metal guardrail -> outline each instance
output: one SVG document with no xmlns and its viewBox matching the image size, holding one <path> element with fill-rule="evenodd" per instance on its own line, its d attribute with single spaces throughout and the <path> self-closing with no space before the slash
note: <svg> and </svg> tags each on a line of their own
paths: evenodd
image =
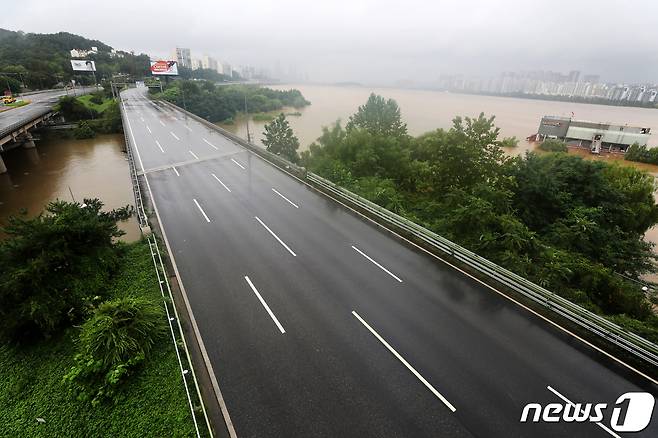
<svg viewBox="0 0 658 438">
<path fill-rule="evenodd" d="M 291 173 L 315 187 L 345 203 L 349 204 L 379 223 L 395 228 L 408 236 L 414 237 L 429 247 L 448 255 L 549 310 L 650 364 L 658 367 L 658 345 L 649 341 L 590 311 L 492 262 L 429 230 L 311 172 L 284 159 L 225 130 L 218 126 L 167 101 L 160 100 L 166 105 L 184 113 L 248 149 L 286 171 Z"/>
<path fill-rule="evenodd" d="M 308 172 L 306 180 L 326 192 L 348 202 L 375 219 L 395 227 L 437 249 L 514 291 L 614 344 L 641 359 L 658 367 L 658 345 L 653 343 L 566 299 L 492 262 L 429 230 L 315 174 Z"/>
<path fill-rule="evenodd" d="M 150 232 L 147 215 L 145 211 L 135 162 L 131 146 L 136 146 L 131 143 L 125 127 L 129 126 L 125 112 L 121 104 L 121 112 L 126 148 L 137 215 L 140 228 L 147 239 L 159 286 L 174 348 L 177 358 L 181 375 L 194 425 L 197 438 L 204 436 L 213 437 L 212 428 L 205 408 L 187 344 L 176 307 L 165 267 L 157 240 Z M 205 421 L 206 429 L 200 429 L 197 408 L 200 407 Z M 190 388 L 190 379 L 187 375 L 191 373 L 192 388 Z M 180 353 L 181 346 L 185 353 L 184 357 Z M 118 98 L 122 104 L 121 97 Z M 174 321 L 177 329 L 174 328 Z"/>
</svg>

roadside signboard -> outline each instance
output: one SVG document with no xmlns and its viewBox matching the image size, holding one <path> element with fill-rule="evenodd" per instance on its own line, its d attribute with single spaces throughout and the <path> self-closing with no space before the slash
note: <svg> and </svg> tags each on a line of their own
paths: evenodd
<svg viewBox="0 0 658 438">
<path fill-rule="evenodd" d="M 157 61 L 151 61 L 150 71 L 154 75 L 178 75 L 177 62 L 175 61 L 159 60 Z"/>
<path fill-rule="evenodd" d="M 76 71 L 89 71 L 94 72 L 96 71 L 95 62 L 90 60 L 71 60 L 71 65 L 73 70 Z"/>
</svg>

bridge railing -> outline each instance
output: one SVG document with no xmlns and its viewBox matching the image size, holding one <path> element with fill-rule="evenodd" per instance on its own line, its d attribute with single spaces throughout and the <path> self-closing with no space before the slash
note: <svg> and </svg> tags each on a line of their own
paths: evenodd
<svg viewBox="0 0 658 438">
<path fill-rule="evenodd" d="M 637 358 L 654 366 L 658 366 L 658 345 L 544 288 L 478 255 L 410 220 L 394 213 L 326 179 L 288 161 L 223 129 L 208 121 L 163 100 L 166 105 L 186 114 L 257 154 L 275 165 L 299 178 L 335 199 L 355 209 L 378 223 L 395 231 L 406 237 L 416 241 L 434 254 L 445 254 L 466 265 L 488 278 L 508 288 L 557 315 L 570 321 L 585 330 L 617 346 Z"/>
<path fill-rule="evenodd" d="M 1 138 L 15 131 L 28 124 L 32 121 L 49 113 L 54 110 L 51 108 L 45 108 L 34 112 L 30 115 L 29 119 L 19 121 L 4 127 L 0 127 L 0 138 Z"/>
</svg>

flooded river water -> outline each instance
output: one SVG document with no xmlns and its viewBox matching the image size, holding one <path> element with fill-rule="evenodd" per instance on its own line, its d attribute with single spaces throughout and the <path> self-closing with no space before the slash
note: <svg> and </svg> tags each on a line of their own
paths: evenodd
<svg viewBox="0 0 658 438">
<path fill-rule="evenodd" d="M 383 88 L 350 87 L 290 84 L 273 87 L 281 89 L 297 88 L 312 104 L 302 109 L 289 109 L 285 112 L 300 111 L 301 115 L 287 117 L 304 150 L 320 135 L 323 126 L 327 126 L 338 120 L 346 121 L 367 99 L 371 91 L 396 100 L 401 108 L 403 118 L 411 134 L 416 135 L 438 128 L 449 128 L 455 115 L 476 116 L 481 112 L 494 116 L 503 136 L 516 136 L 519 140 L 519 147 L 507 151 L 511 154 L 521 154 L 536 147 L 524 138 L 536 132 L 541 115 L 570 115 L 572 111 L 576 118 L 607 122 L 635 124 L 649 127 L 658 132 L 658 110 L 486 96 L 467 95 L 430 91 Z M 30 215 L 38 214 L 49 201 L 59 198 L 69 200 L 72 196 L 79 201 L 86 197 L 99 197 L 109 209 L 133 203 L 130 179 L 122 135 L 104 135 L 88 140 L 65 139 L 42 135 L 36 149 L 19 148 L 2 154 L 9 172 L 0 176 L 0 223 L 5 223 L 8 216 L 26 208 Z M 636 166 L 658 176 L 658 166 L 627 162 L 618 156 L 594 157 L 586 151 L 570 151 L 586 158 L 609 161 L 618 160 L 623 164 Z M 126 233 L 125 240 L 139 239 L 139 231 L 134 218 L 119 225 Z M 237 117 L 234 124 L 221 126 L 246 138 L 246 117 Z M 249 118 L 249 127 L 255 142 L 260 143 L 265 122 L 255 122 Z M 647 239 L 658 244 L 658 227 L 647 231 Z M 658 145 L 658 133 L 651 139 L 651 144 Z"/>
</svg>

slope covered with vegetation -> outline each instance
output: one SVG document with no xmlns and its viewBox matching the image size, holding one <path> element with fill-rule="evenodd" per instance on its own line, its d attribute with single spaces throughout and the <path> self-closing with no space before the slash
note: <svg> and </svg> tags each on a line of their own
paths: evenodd
<svg viewBox="0 0 658 438">
<path fill-rule="evenodd" d="M 22 81 L 29 89 L 51 88 L 59 83 L 66 83 L 73 79 L 82 84 L 93 84 L 93 75 L 87 72 L 72 72 L 70 50 L 75 49 L 89 50 L 93 47 L 98 47 L 98 53 L 89 55 L 87 59 L 96 61 L 96 75 L 98 80 L 107 79 L 118 73 L 126 74 L 135 77 L 144 77 L 149 71 L 149 57 L 144 54 L 136 55 L 120 51 L 116 56 L 110 53 L 113 48 L 101 42 L 66 32 L 47 34 L 26 33 L 0 29 L 0 72 L 13 74 L 4 76 L 0 75 L 3 86 L 9 81 L 12 88 L 19 87 Z"/>
<path fill-rule="evenodd" d="M 194 427 L 171 337 L 165 333 L 166 318 L 148 244 L 144 241 L 128 244 L 115 242 L 122 233 L 116 226 L 116 221 L 130 216 L 129 208 L 102 213 L 99 200 L 85 200 L 84 204 L 58 201 L 50 204 L 45 213 L 35 218 L 16 217 L 4 229 L 8 237 L 0 243 L 0 259 L 5 273 L 0 280 L 0 407 L 0 436 L 29 437 L 77 436 L 93 437 L 194 436 Z"/>
<path fill-rule="evenodd" d="M 298 90 L 274 90 L 269 88 L 249 85 L 226 85 L 218 86 L 214 83 L 209 81 L 199 81 L 179 80 L 170 83 L 162 93 L 157 93 L 152 89 L 156 97 L 160 97 L 177 105 L 186 108 L 191 112 L 212 122 L 224 121 L 233 117 L 239 112 L 244 111 L 246 105 L 248 112 L 264 112 L 277 110 L 286 107 L 300 108 L 310 104 Z"/>
</svg>

